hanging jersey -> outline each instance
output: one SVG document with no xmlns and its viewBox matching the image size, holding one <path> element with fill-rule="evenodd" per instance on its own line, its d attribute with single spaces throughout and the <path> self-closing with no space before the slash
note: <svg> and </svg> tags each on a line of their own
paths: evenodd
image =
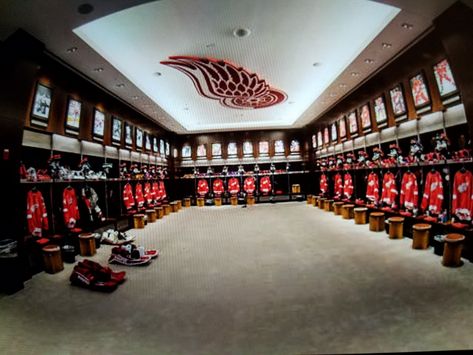
<svg viewBox="0 0 473 355">
<path fill-rule="evenodd" d="M 164 181 L 162 180 L 160 180 L 159 183 L 159 192 L 161 200 L 165 200 L 167 197 L 167 195 Z"/>
<path fill-rule="evenodd" d="M 213 182 L 213 187 L 212 185 L 213 193 L 217 196 L 219 196 L 224 193 L 224 183 L 222 179 L 215 179 Z"/>
<path fill-rule="evenodd" d="M 383 186 L 382 190 L 381 201 L 389 206 L 389 207 L 394 208 L 396 207 L 396 200 L 398 193 L 397 187 L 396 186 L 394 174 L 390 172 L 386 172 L 383 178 Z"/>
<path fill-rule="evenodd" d="M 148 182 L 146 182 L 144 186 L 144 198 L 148 207 L 153 207 L 153 200 L 151 184 Z"/>
<path fill-rule="evenodd" d="M 338 199 L 339 197 L 340 199 L 343 193 L 343 179 L 341 174 L 337 173 L 334 178 L 334 197 Z"/>
<path fill-rule="evenodd" d="M 328 179 L 326 175 L 324 174 L 322 174 L 320 178 L 320 190 L 322 194 L 326 194 L 328 191 Z"/>
<path fill-rule="evenodd" d="M 427 211 L 432 214 L 439 215 L 442 211 L 442 207 L 444 198 L 443 191 L 443 187 L 442 178 L 441 174 L 437 171 L 431 171 L 427 174 L 426 178 L 423 196 L 421 204 L 421 211 Z"/>
<path fill-rule="evenodd" d="M 456 216 L 463 221 L 467 221 L 471 220 L 472 214 L 472 201 L 473 195 L 472 180 L 473 176 L 471 172 L 467 170 L 463 171 L 465 172 L 459 171 L 454 175 L 454 181 L 452 197 L 452 213 Z"/>
<path fill-rule="evenodd" d="M 271 190 L 271 181 L 269 176 L 263 176 L 260 180 L 260 192 L 261 192 L 265 194 L 269 193 Z"/>
<path fill-rule="evenodd" d="M 379 179 L 377 174 L 373 172 L 371 172 L 368 176 L 367 181 L 366 198 L 370 201 L 374 202 L 374 203 L 378 202 L 379 198 Z"/>
<path fill-rule="evenodd" d="M 153 203 L 157 203 L 159 194 L 159 186 L 158 182 L 153 182 L 151 186 L 151 196 Z"/>
<path fill-rule="evenodd" d="M 206 179 L 201 179 L 198 181 L 197 192 L 201 197 L 202 197 L 206 195 L 209 191 L 209 188 L 208 183 Z"/>
<path fill-rule="evenodd" d="M 254 177 L 246 177 L 244 181 L 244 191 L 249 194 L 253 194 L 256 189 L 256 186 Z"/>
<path fill-rule="evenodd" d="M 78 207 L 76 194 L 74 188 L 66 187 L 63 192 L 63 214 L 65 225 L 69 228 L 74 228 L 80 217 Z"/>
<path fill-rule="evenodd" d="M 410 172 L 406 172 L 403 176 L 401 184 L 400 203 L 401 207 L 403 207 L 408 210 L 412 210 L 417 209 L 418 203 L 418 188 L 417 179 L 414 173 Z"/>
<path fill-rule="evenodd" d="M 135 200 L 131 184 L 129 183 L 128 183 L 124 186 L 123 193 L 123 200 L 125 207 L 128 211 L 134 208 L 135 206 Z"/>
<path fill-rule="evenodd" d="M 346 172 L 344 176 L 343 195 L 348 199 L 350 199 L 352 197 L 354 189 L 352 178 L 350 173 Z"/>
<path fill-rule="evenodd" d="M 29 191 L 27 194 L 27 220 L 28 230 L 31 235 L 39 237 L 42 237 L 42 231 L 49 229 L 48 217 L 45 203 L 42 194 L 39 190 L 34 191 Z"/>
<path fill-rule="evenodd" d="M 138 209 L 142 209 L 144 207 L 145 199 L 143 193 L 143 188 L 141 183 L 137 183 L 135 187 L 135 196 L 136 204 Z"/>
<path fill-rule="evenodd" d="M 239 180 L 237 178 L 233 177 L 234 178 L 230 178 L 228 182 L 228 190 L 231 195 L 233 195 L 237 194 L 240 190 Z"/>
<path fill-rule="evenodd" d="M 83 187 L 81 193 L 82 199 L 87 208 L 88 214 L 89 212 L 89 217 L 90 221 L 99 220 L 104 220 L 103 214 L 98 204 L 98 196 L 96 192 L 93 188 L 89 187 Z"/>
</svg>

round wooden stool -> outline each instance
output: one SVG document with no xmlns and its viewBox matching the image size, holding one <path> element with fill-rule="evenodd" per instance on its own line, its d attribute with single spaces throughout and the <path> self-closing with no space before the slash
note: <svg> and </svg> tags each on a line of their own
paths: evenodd
<svg viewBox="0 0 473 355">
<path fill-rule="evenodd" d="M 465 236 L 461 234 L 455 233 L 449 233 L 445 238 L 445 242 L 442 263 L 444 266 L 453 267 L 457 267 L 462 265 L 461 256 L 463 241 L 465 240 Z"/>
<path fill-rule="evenodd" d="M 176 200 L 176 202 L 178 210 L 181 210 L 182 208 L 182 201 L 180 200 Z"/>
<path fill-rule="evenodd" d="M 427 249 L 429 245 L 429 233 L 432 225 L 421 223 L 417 224 L 413 224 L 413 237 L 412 248 L 415 249 Z"/>
<path fill-rule="evenodd" d="M 157 218 L 157 214 L 155 209 L 148 209 L 150 210 L 146 210 L 146 214 L 148 219 L 148 223 L 153 223 L 155 222 Z"/>
<path fill-rule="evenodd" d="M 327 199 L 323 197 L 320 197 L 318 200 L 318 208 L 320 209 L 324 209 L 324 201 Z"/>
<path fill-rule="evenodd" d="M 204 198 L 200 197 L 198 197 L 197 200 L 197 206 L 200 207 L 204 207 L 205 203 L 205 202 Z"/>
<path fill-rule="evenodd" d="M 338 201 L 333 203 L 333 210 L 335 215 L 341 215 L 342 213 L 342 207 L 344 204 L 344 202 L 340 202 Z"/>
<path fill-rule="evenodd" d="M 96 248 L 94 235 L 91 233 L 84 233 L 79 235 L 80 253 L 81 256 L 92 256 L 96 254 Z M 144 216 L 143 214 L 143 218 L 144 220 Z"/>
<path fill-rule="evenodd" d="M 352 204 L 343 204 L 341 210 L 342 208 L 342 218 L 345 219 L 353 219 L 354 217 L 354 207 L 356 207 Z"/>
<path fill-rule="evenodd" d="M 178 202 L 174 201 L 170 203 L 171 211 L 173 213 L 174 213 L 178 212 L 178 208 L 177 203 Z"/>
<path fill-rule="evenodd" d="M 156 214 L 157 219 L 162 219 L 164 215 L 164 212 L 163 207 L 159 206 L 160 207 L 155 207 L 155 212 L 156 210 L 157 216 Z"/>
<path fill-rule="evenodd" d="M 385 228 L 384 223 L 385 225 L 385 213 L 381 212 L 372 212 L 369 216 L 369 229 L 370 231 L 379 232 L 384 230 Z"/>
<path fill-rule="evenodd" d="M 231 205 L 233 206 L 237 206 L 238 204 L 238 198 L 235 196 L 231 196 L 230 201 L 231 201 Z"/>
<path fill-rule="evenodd" d="M 184 207 L 189 208 L 187 207 L 191 207 L 191 199 L 189 198 L 184 198 Z"/>
<path fill-rule="evenodd" d="M 52 274 L 62 271 L 64 269 L 60 247 L 56 245 L 49 245 L 42 248 L 44 265 L 45 272 Z"/>
<path fill-rule="evenodd" d="M 292 184 L 291 189 L 292 193 L 295 194 L 300 194 L 301 191 L 300 184 Z"/>
<path fill-rule="evenodd" d="M 402 217 L 391 217 L 388 219 L 389 223 L 389 238 L 392 239 L 402 239 L 403 237 L 403 226 L 404 218 Z"/>
<path fill-rule="evenodd" d="M 247 205 L 254 205 L 255 203 L 255 197 L 253 195 L 249 195 L 248 197 L 247 195 Z"/>
<path fill-rule="evenodd" d="M 145 226 L 145 215 L 143 214 L 136 214 L 133 216 L 134 228 L 137 229 L 143 229 Z"/>
<path fill-rule="evenodd" d="M 214 201 L 215 206 L 221 206 L 222 204 L 222 198 L 220 197 L 216 197 L 215 196 Z"/>
<path fill-rule="evenodd" d="M 333 211 L 333 202 L 335 201 L 328 199 L 327 198 L 324 202 L 324 210 L 329 212 L 332 211 Z"/>
<path fill-rule="evenodd" d="M 170 205 L 168 204 L 164 204 L 163 206 L 164 216 L 166 216 L 170 214 L 171 213 L 171 209 L 172 209 Z"/>
<path fill-rule="evenodd" d="M 315 207 L 319 206 L 318 205 L 318 200 L 319 196 L 314 196 L 316 195 L 312 196 L 312 205 Z"/>
<path fill-rule="evenodd" d="M 313 202 L 313 196 L 311 195 L 307 195 L 307 204 L 311 205 Z"/>
<path fill-rule="evenodd" d="M 356 207 L 358 208 L 354 208 L 354 216 L 355 224 L 366 224 L 367 222 L 367 214 L 368 208 L 364 207 Z"/>
</svg>

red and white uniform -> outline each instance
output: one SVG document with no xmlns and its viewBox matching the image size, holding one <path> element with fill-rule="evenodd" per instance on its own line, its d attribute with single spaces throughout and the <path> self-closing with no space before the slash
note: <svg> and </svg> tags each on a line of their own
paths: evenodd
<svg viewBox="0 0 473 355">
<path fill-rule="evenodd" d="M 377 174 L 373 172 L 372 172 L 368 175 L 367 182 L 366 197 L 369 201 L 376 202 L 379 200 L 379 179 Z"/>
<path fill-rule="evenodd" d="M 443 188 L 442 177 L 439 171 L 430 171 L 427 175 L 424 190 L 423 196 L 421 204 L 421 210 L 431 212 L 429 213 L 438 215 L 442 212 L 442 208 L 444 197 L 443 192 Z"/>
<path fill-rule="evenodd" d="M 162 180 L 160 180 L 159 183 L 159 195 L 161 200 L 165 200 L 167 197 L 167 195 L 164 181 Z"/>
<path fill-rule="evenodd" d="M 337 173 L 334 178 L 334 197 L 337 198 L 341 198 L 341 197 L 343 193 L 343 179 L 341 174 Z"/>
<path fill-rule="evenodd" d="M 410 172 L 406 172 L 403 176 L 401 183 L 400 202 L 400 206 L 408 210 L 413 210 L 417 208 L 418 204 L 418 188 L 417 179 L 414 173 Z"/>
<path fill-rule="evenodd" d="M 393 173 L 389 172 L 386 172 L 383 178 L 383 186 L 381 198 L 381 201 L 386 204 L 390 207 L 392 208 L 396 208 L 396 199 L 398 195 L 398 191 L 396 186 L 395 177 Z"/>
<path fill-rule="evenodd" d="M 29 191 L 27 194 L 27 218 L 28 230 L 33 236 L 42 237 L 42 230 L 48 230 L 49 226 L 46 207 L 42 194 L 39 190 L 35 191 Z"/>
<path fill-rule="evenodd" d="M 253 194 L 256 189 L 255 178 L 253 177 L 246 177 L 244 181 L 244 191 L 248 194 Z"/>
<path fill-rule="evenodd" d="M 323 194 L 327 193 L 328 189 L 328 179 L 326 175 L 324 174 L 322 174 L 320 178 L 320 190 L 322 194 Z"/>
<path fill-rule="evenodd" d="M 153 205 L 153 200 L 151 184 L 148 182 L 146 182 L 144 186 L 144 196 L 147 206 L 152 207 Z"/>
<path fill-rule="evenodd" d="M 206 179 L 201 179 L 198 181 L 197 192 L 201 197 L 202 197 L 206 195 L 209 191 L 209 188 L 208 183 Z"/>
<path fill-rule="evenodd" d="M 354 189 L 352 178 L 351 174 L 347 172 L 344 176 L 343 195 L 348 199 L 350 199 L 352 197 Z"/>
<path fill-rule="evenodd" d="M 159 185 L 156 181 L 152 183 L 151 188 L 151 197 L 154 203 L 156 204 L 159 200 Z"/>
<path fill-rule="evenodd" d="M 75 228 L 76 224 L 80 217 L 79 212 L 75 190 L 72 188 L 68 187 L 63 190 L 63 213 L 65 225 L 69 228 Z"/>
<path fill-rule="evenodd" d="M 231 195 L 236 195 L 240 190 L 239 180 L 237 178 L 233 177 L 228 180 L 228 190 Z"/>
<path fill-rule="evenodd" d="M 145 199 L 143 193 L 143 188 L 141 184 L 142 183 L 137 183 L 135 187 L 135 198 L 137 206 L 138 209 L 142 209 L 144 207 Z"/>
<path fill-rule="evenodd" d="M 213 193 L 217 196 L 219 196 L 224 193 L 224 183 L 222 179 L 215 179 L 213 182 L 212 187 Z"/>
<path fill-rule="evenodd" d="M 124 186 L 123 193 L 123 200 L 125 207 L 128 211 L 134 208 L 135 206 L 135 200 L 131 184 L 129 183 L 128 183 Z"/>
<path fill-rule="evenodd" d="M 473 181 L 473 174 L 467 170 L 463 172 L 458 170 L 454 177 L 454 181 L 452 197 L 452 213 L 459 219 L 463 221 L 467 221 L 471 220 L 472 214 L 472 207 L 473 189 L 472 185 Z"/>
<path fill-rule="evenodd" d="M 269 193 L 271 190 L 271 181 L 269 176 L 263 176 L 260 180 L 260 192 L 261 192 L 265 194 Z"/>
</svg>

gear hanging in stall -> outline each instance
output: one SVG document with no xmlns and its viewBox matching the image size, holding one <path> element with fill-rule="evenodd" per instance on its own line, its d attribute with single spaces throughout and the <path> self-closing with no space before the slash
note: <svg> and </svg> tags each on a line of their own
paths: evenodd
<svg viewBox="0 0 473 355">
<path fill-rule="evenodd" d="M 328 191 L 328 179 L 326 175 L 324 174 L 322 174 L 320 178 L 320 190 L 323 195 L 325 195 Z"/>
<path fill-rule="evenodd" d="M 404 173 L 402 178 L 400 196 L 400 207 L 405 209 L 407 211 L 401 212 L 402 215 L 409 216 L 416 215 L 417 211 L 418 203 L 418 189 L 417 178 L 415 174 L 409 171 Z"/>
<path fill-rule="evenodd" d="M 247 177 L 246 177 L 244 181 L 244 190 L 248 195 L 252 195 L 255 191 L 256 189 L 255 178 L 251 176 Z"/>
<path fill-rule="evenodd" d="M 240 191 L 240 185 L 238 179 L 234 177 L 233 177 L 228 180 L 228 192 L 233 196 L 237 195 Z"/>
<path fill-rule="evenodd" d="M 270 177 L 268 176 L 263 176 L 260 180 L 260 192 L 265 195 L 269 194 L 271 191 L 272 186 Z"/>
<path fill-rule="evenodd" d="M 136 205 L 135 198 L 133 192 L 132 186 L 130 183 L 126 183 L 123 189 L 123 202 L 125 206 L 127 213 L 130 214 L 134 213 L 135 211 L 134 209 Z"/>
<path fill-rule="evenodd" d="M 370 172 L 367 179 L 366 195 L 366 199 L 371 202 L 373 206 L 377 205 L 377 204 L 379 200 L 379 179 L 377 174 L 373 172 Z"/>
<path fill-rule="evenodd" d="M 76 196 L 75 189 L 69 186 L 64 189 L 63 194 L 63 212 L 64 222 L 67 228 L 71 229 L 75 227 L 80 218 L 79 210 L 77 202 L 77 198 Z"/>
<path fill-rule="evenodd" d="M 212 186 L 213 193 L 216 197 L 220 197 L 224 192 L 225 191 L 224 187 L 224 183 L 222 179 L 218 178 L 214 180 Z"/>
<path fill-rule="evenodd" d="M 339 173 L 337 173 L 334 178 L 334 199 L 338 200 L 341 199 L 343 192 L 343 179 L 341 174 Z"/>
<path fill-rule="evenodd" d="M 209 188 L 208 183 L 206 179 L 199 179 L 197 186 L 197 192 L 200 197 L 204 197 L 209 191 Z"/>
<path fill-rule="evenodd" d="M 98 196 L 95 190 L 91 187 L 87 185 L 82 188 L 81 193 L 82 199 L 87 209 L 89 215 L 89 219 L 91 222 L 100 221 L 104 221 L 105 218 L 99 205 L 98 204 Z"/>
<path fill-rule="evenodd" d="M 424 191 L 421 203 L 421 211 L 426 213 L 430 216 L 433 215 L 438 216 L 442 211 L 442 207 L 444 199 L 443 186 L 443 182 L 441 174 L 435 170 L 431 170 L 427 175 L 425 181 Z"/>
<path fill-rule="evenodd" d="M 346 172 L 344 175 L 343 195 L 344 196 L 346 200 L 350 200 L 353 194 L 354 190 L 353 182 L 352 177 L 350 173 Z"/>
<path fill-rule="evenodd" d="M 28 232 L 32 235 L 38 237 L 42 237 L 43 230 L 47 231 L 49 229 L 49 225 L 47 211 L 43 196 L 39 190 L 35 187 L 27 193 L 27 218 Z"/>
</svg>

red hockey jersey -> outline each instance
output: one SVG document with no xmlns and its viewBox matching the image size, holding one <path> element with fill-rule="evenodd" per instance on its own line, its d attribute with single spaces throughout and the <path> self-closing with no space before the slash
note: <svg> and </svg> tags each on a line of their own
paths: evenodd
<svg viewBox="0 0 473 355">
<path fill-rule="evenodd" d="M 224 183 L 222 179 L 215 179 L 213 182 L 213 187 L 212 185 L 213 193 L 217 196 L 219 196 L 224 193 Z"/>
<path fill-rule="evenodd" d="M 260 181 L 260 191 L 265 194 L 269 193 L 271 190 L 271 181 L 269 176 L 263 176 Z"/>
<path fill-rule="evenodd" d="M 367 180 L 366 197 L 368 200 L 376 203 L 379 199 L 379 179 L 377 174 L 373 172 L 371 172 L 368 176 Z"/>
<path fill-rule="evenodd" d="M 67 228 L 75 228 L 76 224 L 80 217 L 78 207 L 76 194 L 74 188 L 70 187 L 66 187 L 63 192 L 63 211 L 64 221 Z"/>
<path fill-rule="evenodd" d="M 253 194 L 256 189 L 256 186 L 254 177 L 246 177 L 244 181 L 244 191 L 249 194 Z"/>
<path fill-rule="evenodd" d="M 229 193 L 233 195 L 237 194 L 240 190 L 240 187 L 238 179 L 234 177 L 233 177 L 229 179 L 228 184 L 228 189 Z"/>
<path fill-rule="evenodd" d="M 167 195 L 164 181 L 162 180 L 160 180 L 159 183 L 159 192 L 161 200 L 165 200 L 167 197 Z"/>
<path fill-rule="evenodd" d="M 322 174 L 320 178 L 320 190 L 322 194 L 324 194 L 328 192 L 328 179 L 326 175 L 324 174 Z"/>
<path fill-rule="evenodd" d="M 153 182 L 151 186 L 151 197 L 153 201 L 153 203 L 157 203 L 159 200 L 159 186 L 158 182 Z"/>
<path fill-rule="evenodd" d="M 337 173 L 334 178 L 334 197 L 337 198 L 341 198 L 341 197 L 343 193 L 343 188 L 344 188 L 342 175 L 338 173 Z"/>
<path fill-rule="evenodd" d="M 437 171 L 431 171 L 427 174 L 426 178 L 423 196 L 421 204 L 421 211 L 427 211 L 432 214 L 439 215 L 442 211 L 442 206 L 444 198 L 443 191 L 443 187 L 442 178 L 441 174 Z"/>
<path fill-rule="evenodd" d="M 130 183 L 126 183 L 123 190 L 123 200 L 125 207 L 128 211 L 134 208 L 135 206 L 135 200 L 131 184 Z"/>
<path fill-rule="evenodd" d="M 396 208 L 397 207 L 396 203 L 396 199 L 398 195 L 398 191 L 396 186 L 395 177 L 393 173 L 389 172 L 386 172 L 383 178 L 383 186 L 382 190 L 381 201 L 386 204 L 390 207 L 392 208 Z"/>
<path fill-rule="evenodd" d="M 347 172 L 344 176 L 343 195 L 348 199 L 350 199 L 352 197 L 354 189 L 352 178 L 351 174 Z"/>
<path fill-rule="evenodd" d="M 42 237 L 42 231 L 49 229 L 48 217 L 45 203 L 41 192 L 38 190 L 34 191 L 32 190 L 27 193 L 27 220 L 28 230 L 33 236 Z"/>
<path fill-rule="evenodd" d="M 203 197 L 204 196 L 209 192 L 209 188 L 208 183 L 206 179 L 201 179 L 198 181 L 197 192 L 198 194 Z"/>
<path fill-rule="evenodd" d="M 153 204 L 152 193 L 151 184 L 148 182 L 147 181 L 144 185 L 144 198 L 147 206 L 152 206 Z"/>
<path fill-rule="evenodd" d="M 143 188 L 141 183 L 137 183 L 135 187 L 135 198 L 137 206 L 138 209 L 142 209 L 144 205 L 145 201 L 145 199 L 143 193 Z"/>
<path fill-rule="evenodd" d="M 472 182 L 473 176 L 471 172 L 467 170 L 463 171 L 459 170 L 454 177 L 454 181 L 452 197 L 452 213 L 459 219 L 463 221 L 467 221 L 471 220 L 472 214 L 472 203 L 473 193 Z"/>
<path fill-rule="evenodd" d="M 408 210 L 412 210 L 417 209 L 418 203 L 418 188 L 417 179 L 414 173 L 410 172 L 406 172 L 403 176 L 401 184 L 400 201 L 400 206 Z"/>
</svg>

